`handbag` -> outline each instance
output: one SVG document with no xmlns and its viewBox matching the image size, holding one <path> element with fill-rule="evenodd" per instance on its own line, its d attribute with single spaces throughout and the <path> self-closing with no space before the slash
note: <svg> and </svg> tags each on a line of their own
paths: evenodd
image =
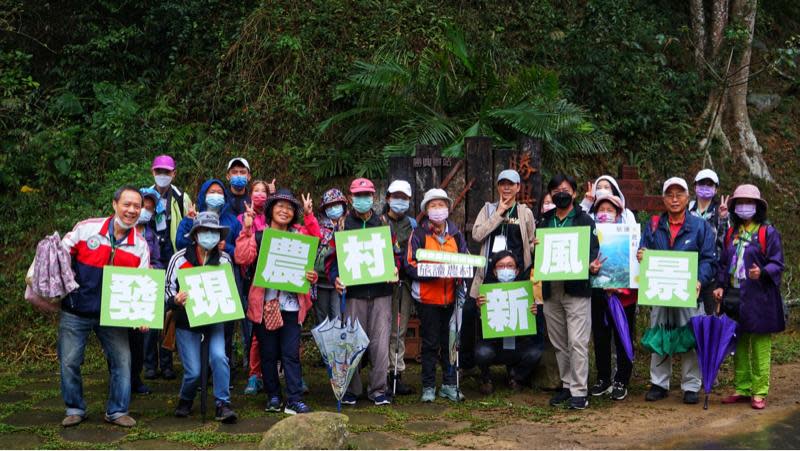
<svg viewBox="0 0 800 451">
<path fill-rule="evenodd" d="M 740 293 L 740 289 L 732 287 L 726 290 L 720 307 L 721 313 L 725 314 L 729 317 L 735 320 L 739 319 L 740 306 L 741 302 Z"/>
<path fill-rule="evenodd" d="M 279 329 L 284 325 L 280 309 L 280 301 L 276 298 L 266 301 L 264 304 L 264 312 L 263 317 L 266 330 L 273 331 Z"/>
</svg>

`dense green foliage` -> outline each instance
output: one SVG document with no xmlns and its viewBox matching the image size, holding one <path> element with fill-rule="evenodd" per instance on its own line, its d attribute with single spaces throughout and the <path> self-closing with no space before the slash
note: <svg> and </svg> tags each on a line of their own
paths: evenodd
<svg viewBox="0 0 800 451">
<path fill-rule="evenodd" d="M 22 273 L 38 239 L 54 230 L 67 231 L 76 220 L 109 212 L 110 191 L 123 182 L 149 183 L 149 160 L 165 151 L 178 158 L 178 185 L 193 191 L 204 178 L 220 174 L 231 155 L 242 154 L 252 162 L 255 175 L 319 194 L 328 182 L 320 177 L 383 172 L 386 148 L 407 151 L 411 143 L 432 141 L 412 133 L 363 135 L 338 125 L 320 134 L 321 123 L 358 105 L 361 92 L 352 85 L 354 78 L 378 64 L 427 60 L 432 71 L 420 83 L 403 85 L 422 89 L 420 106 L 436 106 L 436 94 L 447 96 L 435 111 L 449 113 L 445 143 L 457 143 L 481 117 L 481 131 L 510 142 L 519 130 L 537 133 L 536 122 L 521 120 L 520 105 L 546 111 L 562 108 L 569 127 L 553 135 L 545 161 L 582 177 L 616 169 L 618 162 L 634 163 L 653 184 L 667 173 L 688 174 L 700 165 L 693 120 L 705 104 L 707 86 L 695 71 L 683 29 L 689 22 L 687 4 L 660 0 L 570 0 L 441 2 L 433 0 L 348 0 L 272 1 L 169 0 L 146 2 L 123 0 L 38 2 L 21 0 L 0 0 L 0 197 L 10 211 L 0 224 L 2 318 L 38 318 L 21 305 Z M 798 6 L 790 0 L 768 2 L 759 13 L 758 34 L 774 39 L 777 47 L 798 30 Z M 580 137 L 582 132 L 602 136 L 611 153 L 600 158 L 569 158 L 570 152 L 559 153 L 559 137 Z M 762 127 L 785 135 L 792 130 L 764 118 Z M 453 29 L 463 36 L 463 47 L 447 46 Z M 436 126 L 428 121 L 407 130 Z M 788 115 L 794 111 L 790 103 L 781 110 Z M 797 208 L 787 196 L 784 207 Z M 723 182 L 729 190 L 733 176 Z M 735 175 L 736 167 L 722 167 Z"/>
</svg>

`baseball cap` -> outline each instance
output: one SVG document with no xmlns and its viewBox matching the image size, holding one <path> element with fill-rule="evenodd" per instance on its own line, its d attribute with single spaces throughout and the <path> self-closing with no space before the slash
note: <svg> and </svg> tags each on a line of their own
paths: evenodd
<svg viewBox="0 0 800 451">
<path fill-rule="evenodd" d="M 696 176 L 693 182 L 698 182 L 705 179 L 709 179 L 713 181 L 717 185 L 719 185 L 719 180 L 718 176 L 714 170 L 708 169 L 704 169 L 699 171 Z"/>
<path fill-rule="evenodd" d="M 245 167 L 249 172 L 250 170 L 250 166 L 248 162 L 245 158 L 239 157 L 237 157 L 230 160 L 227 166 L 227 170 L 225 171 L 229 171 L 234 164 L 238 162 L 239 163 Z"/>
<path fill-rule="evenodd" d="M 515 170 L 511 169 L 507 169 L 502 171 L 498 175 L 497 179 L 497 183 L 503 180 L 507 180 L 515 184 L 519 184 L 521 179 L 519 173 Z"/>
<path fill-rule="evenodd" d="M 412 191 L 409 182 L 402 180 L 394 180 L 389 186 L 387 190 L 387 194 L 391 194 L 393 193 L 400 192 L 412 198 Z"/>
<path fill-rule="evenodd" d="M 363 178 L 356 178 L 351 184 L 349 190 L 351 194 L 368 193 L 375 193 L 374 184 L 369 179 Z"/>
<path fill-rule="evenodd" d="M 167 155 L 160 155 L 155 157 L 152 164 L 151 169 L 164 169 L 172 171 L 175 170 L 175 164 L 174 160 L 171 156 Z"/>
<path fill-rule="evenodd" d="M 665 181 L 663 185 L 662 194 L 665 194 L 670 186 L 677 185 L 684 189 L 683 190 L 687 192 L 689 191 L 687 183 L 683 178 L 677 177 L 672 177 Z"/>
</svg>

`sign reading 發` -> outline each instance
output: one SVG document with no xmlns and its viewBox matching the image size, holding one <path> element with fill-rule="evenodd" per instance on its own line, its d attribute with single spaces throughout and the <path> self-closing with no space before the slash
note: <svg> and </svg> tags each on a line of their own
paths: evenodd
<svg viewBox="0 0 800 451">
<path fill-rule="evenodd" d="M 165 294 L 165 271 L 156 269 L 145 269 L 110 266 L 104 266 L 103 271 L 103 281 L 101 297 L 101 307 L 100 326 L 106 326 L 135 328 L 146 326 L 152 329 L 159 329 L 163 328 Z"/>
</svg>

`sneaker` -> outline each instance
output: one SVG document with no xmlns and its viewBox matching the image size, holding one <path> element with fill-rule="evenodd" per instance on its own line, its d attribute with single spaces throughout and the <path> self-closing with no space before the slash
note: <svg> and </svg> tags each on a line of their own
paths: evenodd
<svg viewBox="0 0 800 451">
<path fill-rule="evenodd" d="M 749 396 L 737 394 L 733 394 L 725 397 L 721 400 L 722 404 L 747 403 L 751 401 L 751 397 Z"/>
<path fill-rule="evenodd" d="M 646 401 L 657 401 L 666 398 L 668 395 L 668 390 L 656 385 L 652 385 L 648 392 L 646 393 L 645 398 Z"/>
<path fill-rule="evenodd" d="M 279 412 L 281 411 L 281 407 L 282 405 L 280 397 L 276 396 L 274 396 L 269 399 L 267 406 L 265 410 L 268 412 Z"/>
<path fill-rule="evenodd" d="M 148 380 L 153 380 L 158 378 L 158 374 L 156 370 L 154 369 L 146 369 L 144 372 L 144 378 Z"/>
<path fill-rule="evenodd" d="M 77 415 L 67 415 L 62 421 L 61 425 L 66 428 L 67 427 L 71 427 L 76 426 L 85 420 L 87 416 Z"/>
<path fill-rule="evenodd" d="M 697 391 L 685 391 L 683 397 L 683 403 L 686 404 L 696 404 L 699 402 L 699 398 L 698 393 Z"/>
<path fill-rule="evenodd" d="M 222 404 L 216 408 L 215 420 L 227 424 L 231 424 L 237 422 L 237 416 L 235 412 L 231 409 L 230 405 L 226 404 Z"/>
<path fill-rule="evenodd" d="M 423 387 L 423 389 L 421 399 L 422 402 L 427 402 L 429 403 L 434 401 L 435 400 L 436 392 L 435 387 Z"/>
<path fill-rule="evenodd" d="M 131 428 L 136 425 L 136 421 L 132 417 L 128 415 L 124 415 L 120 417 L 113 419 L 109 418 L 106 414 L 104 417 L 104 421 L 111 424 L 126 428 Z"/>
<path fill-rule="evenodd" d="M 484 380 L 479 386 L 479 392 L 483 395 L 487 396 L 492 394 L 494 392 L 494 388 L 493 384 L 491 380 Z"/>
<path fill-rule="evenodd" d="M 310 413 L 311 409 L 302 401 L 297 401 L 286 405 L 285 410 L 284 408 L 284 413 L 291 415 Z"/>
<path fill-rule="evenodd" d="M 170 368 L 169 368 L 162 371 L 162 378 L 166 380 L 173 380 L 177 378 L 176 374 L 174 370 Z"/>
<path fill-rule="evenodd" d="M 618 401 L 623 400 L 627 397 L 628 393 L 626 386 L 623 383 L 615 381 L 612 387 L 611 398 Z"/>
<path fill-rule="evenodd" d="M 175 410 L 174 414 L 176 417 L 183 418 L 188 417 L 191 413 L 193 401 L 189 400 L 179 399 L 179 403 Z"/>
<path fill-rule="evenodd" d="M 146 385 L 142 384 L 132 389 L 133 394 L 144 395 L 151 394 L 152 392 L 150 388 Z"/>
<path fill-rule="evenodd" d="M 376 406 L 385 405 L 389 405 L 391 404 L 391 400 L 385 395 L 381 394 L 373 398 L 373 401 Z"/>
<path fill-rule="evenodd" d="M 590 392 L 591 396 L 600 396 L 605 395 L 611 393 L 613 389 L 612 384 L 601 379 L 597 381 L 595 385 L 591 387 Z"/>
<path fill-rule="evenodd" d="M 341 404 L 346 405 L 356 405 L 357 401 L 357 397 L 354 394 L 350 393 L 345 393 L 341 401 Z"/>
<path fill-rule="evenodd" d="M 584 410 L 589 406 L 589 402 L 588 397 L 582 397 L 576 396 L 570 398 L 569 409 L 576 410 Z"/>
<path fill-rule="evenodd" d="M 549 404 L 554 407 L 561 405 L 568 401 L 571 397 L 570 389 L 562 388 L 549 400 Z"/>
<path fill-rule="evenodd" d="M 256 394 L 262 390 L 263 386 L 263 382 L 258 376 L 254 375 L 248 378 L 247 386 L 244 391 L 244 395 L 252 395 Z"/>
<path fill-rule="evenodd" d="M 442 385 L 439 390 L 439 396 L 443 398 L 448 399 L 451 401 L 457 402 L 465 400 L 465 396 L 461 392 L 456 385 Z"/>
</svg>

